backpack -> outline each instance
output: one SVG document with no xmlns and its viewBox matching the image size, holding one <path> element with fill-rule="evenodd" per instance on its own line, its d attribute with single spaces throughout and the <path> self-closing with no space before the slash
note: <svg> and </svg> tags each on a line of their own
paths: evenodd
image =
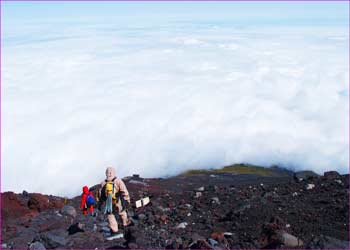
<svg viewBox="0 0 350 250">
<path fill-rule="evenodd" d="M 88 194 L 86 201 L 86 205 L 89 206 L 96 204 L 95 203 L 95 199 L 93 195 L 94 194 L 89 193 L 91 194 Z"/>
<path fill-rule="evenodd" d="M 102 201 L 106 201 L 108 196 L 108 194 L 112 192 L 112 198 L 114 201 L 117 200 L 117 192 L 114 181 L 116 178 L 116 177 L 109 181 L 105 180 L 105 185 L 102 187 L 100 196 L 100 200 Z"/>
</svg>

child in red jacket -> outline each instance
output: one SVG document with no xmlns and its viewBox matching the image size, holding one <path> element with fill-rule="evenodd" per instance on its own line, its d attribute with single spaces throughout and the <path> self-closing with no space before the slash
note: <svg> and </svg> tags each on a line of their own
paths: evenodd
<svg viewBox="0 0 350 250">
<path fill-rule="evenodd" d="M 94 205 L 95 201 L 94 196 L 92 192 L 89 192 L 89 188 L 86 186 L 84 186 L 81 200 L 80 209 L 83 209 L 83 214 L 86 215 L 88 214 L 88 209 L 89 209 L 91 214 L 94 215 Z"/>
</svg>

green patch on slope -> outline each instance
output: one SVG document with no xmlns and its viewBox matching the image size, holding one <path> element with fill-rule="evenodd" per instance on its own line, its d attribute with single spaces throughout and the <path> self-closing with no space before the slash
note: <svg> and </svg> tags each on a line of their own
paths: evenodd
<svg viewBox="0 0 350 250">
<path fill-rule="evenodd" d="M 224 173 L 239 174 L 252 174 L 261 176 L 280 177 L 284 176 L 288 176 L 290 175 L 288 171 L 275 167 L 269 168 L 263 167 L 247 164 L 236 164 L 228 166 L 227 166 L 220 169 L 205 169 L 193 170 L 189 170 L 181 174 L 181 176 L 190 176 L 208 174 L 220 174 Z"/>
</svg>

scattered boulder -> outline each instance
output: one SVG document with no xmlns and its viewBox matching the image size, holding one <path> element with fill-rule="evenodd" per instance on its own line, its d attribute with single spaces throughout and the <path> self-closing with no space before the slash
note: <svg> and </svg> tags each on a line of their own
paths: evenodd
<svg viewBox="0 0 350 250">
<path fill-rule="evenodd" d="M 311 190 L 315 188 L 315 185 L 313 184 L 307 184 L 306 189 L 307 190 Z"/>
<path fill-rule="evenodd" d="M 40 242 L 38 241 L 36 241 L 30 244 L 28 249 L 31 250 L 46 250 L 45 246 Z"/>
<path fill-rule="evenodd" d="M 56 229 L 58 230 L 54 230 L 43 233 L 40 236 L 45 247 L 50 249 L 54 248 L 63 247 L 66 245 L 67 241 L 66 236 L 67 236 L 67 232 L 65 230 L 61 229 Z"/>
<path fill-rule="evenodd" d="M 196 192 L 195 194 L 195 198 L 198 198 L 202 196 L 202 192 Z"/>
<path fill-rule="evenodd" d="M 278 236 L 277 235 L 276 230 L 273 225 L 267 224 L 265 225 L 263 225 L 261 234 L 260 235 L 258 243 L 259 243 L 260 248 L 267 249 L 273 249 L 277 248 L 281 246 L 281 243 Z"/>
<path fill-rule="evenodd" d="M 271 218 L 270 222 L 263 225 L 259 241 L 259 244 L 261 248 L 268 248 L 266 249 L 278 248 L 282 246 L 289 247 L 299 247 L 304 245 L 303 241 L 293 235 L 292 235 L 285 231 L 285 223 L 280 217 L 276 216 Z"/>
<path fill-rule="evenodd" d="M 219 204 L 220 204 L 220 201 L 218 197 L 214 197 L 212 198 L 211 199 L 212 203 Z"/>
<path fill-rule="evenodd" d="M 10 242 L 12 248 L 15 249 L 19 249 L 26 245 L 26 247 L 32 242 L 33 242 L 37 234 L 37 232 L 31 228 L 21 228 L 21 229 L 17 231 L 17 233 L 14 238 L 12 238 Z"/>
<path fill-rule="evenodd" d="M 67 205 L 65 205 L 61 210 L 61 214 L 63 215 L 70 216 L 74 218 L 78 215 L 77 214 L 76 210 L 73 206 Z"/>
<path fill-rule="evenodd" d="M 340 178 L 340 174 L 336 171 L 329 171 L 324 173 L 324 177 L 329 180 L 338 179 Z"/>
<path fill-rule="evenodd" d="M 70 226 L 67 230 L 69 235 L 72 235 L 79 232 L 84 232 L 83 227 L 84 225 L 81 223 L 78 222 Z"/>
<path fill-rule="evenodd" d="M 303 241 L 296 237 L 282 230 L 278 230 L 280 231 L 277 231 L 277 235 L 279 239 L 280 242 L 286 247 L 299 247 L 304 245 Z"/>
<path fill-rule="evenodd" d="M 335 182 L 341 185 L 343 184 L 341 180 L 337 179 L 336 178 Z"/>
<path fill-rule="evenodd" d="M 185 229 L 188 224 L 187 222 L 183 222 L 181 223 L 176 226 L 176 229 Z"/>
</svg>

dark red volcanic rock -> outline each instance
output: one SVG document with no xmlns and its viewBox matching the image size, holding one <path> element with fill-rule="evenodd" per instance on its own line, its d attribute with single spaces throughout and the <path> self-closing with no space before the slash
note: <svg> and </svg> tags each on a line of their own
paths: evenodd
<svg viewBox="0 0 350 250">
<path fill-rule="evenodd" d="M 3 220 L 7 220 L 16 219 L 24 217 L 28 218 L 36 215 L 40 212 L 50 209 L 62 208 L 64 204 L 64 199 L 57 197 L 44 195 L 36 193 L 23 195 L 21 194 L 16 194 L 12 192 L 6 192 L 1 195 L 2 203 L 2 216 Z"/>
<path fill-rule="evenodd" d="M 32 214 L 32 212 L 27 206 L 24 201 L 20 197 L 20 196 L 12 192 L 6 192 L 1 195 L 2 207 L 2 219 L 4 220 L 8 220 L 24 216 L 28 214 Z"/>
<path fill-rule="evenodd" d="M 30 209 L 36 210 L 39 212 L 44 211 L 48 209 L 59 209 L 63 207 L 64 205 L 64 200 L 61 198 L 59 198 L 51 196 L 43 195 L 38 193 L 34 193 L 29 195 L 29 199 L 27 204 Z"/>
<path fill-rule="evenodd" d="M 26 248 L 29 242 L 38 242 L 32 246 L 41 244 L 48 248 L 97 248 L 101 249 L 118 248 L 177 248 L 181 249 L 274 248 L 348 248 L 349 238 L 349 227 L 348 196 L 349 192 L 348 175 L 330 174 L 300 178 L 295 181 L 295 176 L 268 177 L 253 175 L 239 175 L 223 173 L 213 175 L 205 174 L 193 176 L 179 176 L 167 179 L 145 179 L 138 177 L 125 178 L 125 182 L 130 192 L 133 203 L 143 197 L 151 197 L 151 203 L 143 208 L 134 208 L 129 213 L 134 225 L 120 230 L 124 233 L 124 238 L 106 242 L 105 235 L 108 230 L 105 216 L 101 212 L 95 217 L 82 215 L 79 208 L 80 197 L 69 199 L 67 205 L 74 206 L 78 213 L 75 218 L 60 212 L 63 205 L 63 199 L 39 194 L 22 194 L 6 193 L 2 194 L 3 208 L 3 236 L 2 243 L 15 248 Z M 79 221 L 82 231 L 69 235 L 67 229 Z M 92 189 L 97 190 L 98 184 Z"/>
</svg>

